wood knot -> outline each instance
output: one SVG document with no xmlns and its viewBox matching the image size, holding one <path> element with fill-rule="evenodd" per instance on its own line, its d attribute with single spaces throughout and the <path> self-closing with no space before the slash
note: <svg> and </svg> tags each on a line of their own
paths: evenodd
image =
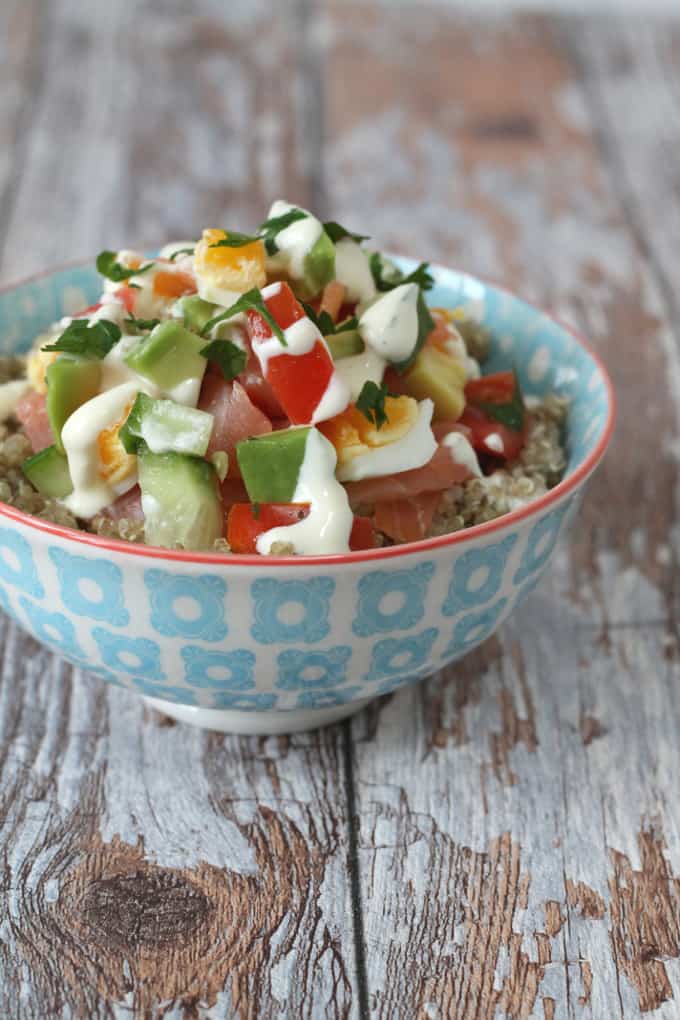
<svg viewBox="0 0 680 1020">
<path fill-rule="evenodd" d="M 188 938 L 207 920 L 212 908 L 206 895 L 189 880 L 175 872 L 160 869 L 146 868 L 93 881 L 84 891 L 81 906 L 83 919 L 90 928 L 103 936 L 109 946 L 114 941 L 120 949 L 130 953 L 140 947 L 171 943 Z"/>
</svg>

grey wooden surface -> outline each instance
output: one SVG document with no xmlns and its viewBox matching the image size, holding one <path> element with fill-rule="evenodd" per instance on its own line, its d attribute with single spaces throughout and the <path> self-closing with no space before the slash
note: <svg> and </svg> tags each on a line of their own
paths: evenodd
<svg viewBox="0 0 680 1020">
<path fill-rule="evenodd" d="M 381 244 L 501 279 L 583 329 L 606 360 L 618 389 L 621 417 L 610 455 L 588 490 L 581 514 L 541 588 L 480 651 L 428 681 L 379 701 L 349 723 L 315 734 L 276 739 L 229 738 L 171 725 L 132 698 L 64 665 L 0 617 L 0 1017 L 224 1017 L 585 1018 L 680 1017 L 680 630 L 680 20 L 647 17 L 471 16 L 441 5 L 231 2 L 140 1 L 3 0 L 0 10 L 0 270 L 3 281 L 124 243 L 143 246 L 194 234 L 205 225 L 254 225 L 271 198 L 283 195 L 372 234 Z"/>
</svg>

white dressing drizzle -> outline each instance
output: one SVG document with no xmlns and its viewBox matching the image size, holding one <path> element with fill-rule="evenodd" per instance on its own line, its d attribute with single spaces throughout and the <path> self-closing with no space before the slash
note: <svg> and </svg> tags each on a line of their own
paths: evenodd
<svg viewBox="0 0 680 1020">
<path fill-rule="evenodd" d="M 402 438 L 354 457 L 338 469 L 337 476 L 340 481 L 357 481 L 362 479 L 390 475 L 422 466 L 431 460 L 437 448 L 437 443 L 431 430 L 431 421 L 434 409 L 433 401 L 428 398 L 419 403 L 418 420 Z"/>
<path fill-rule="evenodd" d="M 316 429 L 311 429 L 306 443 L 304 457 L 292 501 L 296 503 L 310 503 L 310 512 L 306 518 L 294 524 L 270 529 L 259 536 L 256 542 L 257 551 L 261 554 L 268 554 L 274 542 L 291 542 L 297 554 L 320 554 L 341 553 L 349 551 L 349 541 L 353 520 L 353 516 L 345 489 L 335 478 L 336 454 L 333 445 Z"/>
<path fill-rule="evenodd" d="M 399 363 L 409 358 L 413 351 L 418 337 L 418 322 L 417 305 L 419 290 L 417 284 L 410 283 L 400 285 L 377 299 L 360 317 L 358 327 L 362 339 L 386 360 Z"/>
<path fill-rule="evenodd" d="M 292 279 L 302 279 L 305 275 L 304 260 L 321 236 L 323 228 L 321 222 L 306 210 L 278 199 L 272 205 L 268 214 L 268 219 L 279 217 L 295 209 L 299 209 L 306 214 L 305 217 L 296 221 L 277 233 L 274 239 L 279 251 L 273 256 L 268 257 L 268 265 L 284 268 Z"/>
<path fill-rule="evenodd" d="M 351 302 L 355 301 L 365 304 L 373 300 L 376 295 L 376 289 L 367 254 L 358 243 L 350 238 L 343 238 L 336 243 L 335 264 L 335 278 L 347 288 L 347 300 Z"/>
<path fill-rule="evenodd" d="M 100 394 L 82 405 L 67 420 L 63 427 L 61 437 L 67 457 L 74 491 L 62 501 L 78 517 L 91 518 L 136 483 L 136 473 L 132 474 L 115 485 L 100 477 L 101 463 L 97 441 L 100 432 L 116 423 L 122 416 L 125 410 L 134 400 L 139 388 L 136 382 L 128 382 Z"/>
<path fill-rule="evenodd" d="M 473 476 L 482 477 L 482 473 L 476 453 L 466 436 L 460 432 L 452 431 L 443 438 L 442 443 L 450 449 L 452 458 L 454 462 L 468 469 Z"/>
<path fill-rule="evenodd" d="M 386 361 L 368 346 L 363 353 L 339 359 L 335 363 L 335 371 L 342 378 L 349 389 L 351 401 L 356 401 L 366 381 L 372 381 L 379 385 L 382 381 L 386 365 Z"/>
</svg>

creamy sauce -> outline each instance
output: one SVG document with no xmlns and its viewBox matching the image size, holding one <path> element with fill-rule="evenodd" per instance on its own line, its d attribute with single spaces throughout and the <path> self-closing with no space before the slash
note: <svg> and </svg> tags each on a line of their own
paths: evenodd
<svg viewBox="0 0 680 1020">
<path fill-rule="evenodd" d="M 481 372 L 480 365 L 474 358 L 469 355 L 463 338 L 453 324 L 449 324 L 449 331 L 450 335 L 445 344 L 446 350 L 461 363 L 465 370 L 467 380 L 480 378 Z"/>
<path fill-rule="evenodd" d="M 241 292 L 237 291 L 233 291 L 219 285 L 206 276 L 197 276 L 197 282 L 198 294 L 203 300 L 223 306 L 225 309 L 235 303 L 241 296 Z"/>
<path fill-rule="evenodd" d="M 351 401 L 356 401 L 365 382 L 370 380 L 379 385 L 382 381 L 386 365 L 386 361 L 368 346 L 365 351 L 359 354 L 340 359 L 335 362 L 335 371 L 342 378 L 349 389 Z"/>
<path fill-rule="evenodd" d="M 273 267 L 284 268 L 292 279 L 303 279 L 305 274 L 304 260 L 321 236 L 323 228 L 321 222 L 308 211 L 278 199 L 272 205 L 268 214 L 269 219 L 282 216 L 296 208 L 306 213 L 305 218 L 296 221 L 276 234 L 274 239 L 279 251 L 273 256 L 268 256 L 268 264 Z"/>
<path fill-rule="evenodd" d="M 376 289 L 369 262 L 368 256 L 358 243 L 349 238 L 344 238 L 336 243 L 335 270 L 336 279 L 347 288 L 347 301 L 366 304 L 372 301 L 376 295 Z"/>
<path fill-rule="evenodd" d="M 17 403 L 30 387 L 30 383 L 25 380 L 17 380 L 15 381 L 10 381 L 0 385 L 0 422 L 3 422 L 13 414 L 16 408 Z"/>
<path fill-rule="evenodd" d="M 311 421 L 314 424 L 325 421 L 336 416 L 346 409 L 351 399 L 349 387 L 337 372 L 333 371 L 324 394 L 314 410 Z"/>
<path fill-rule="evenodd" d="M 194 240 L 182 240 L 168 243 L 162 247 L 159 254 L 161 258 L 170 259 L 174 256 L 176 252 L 182 251 L 186 249 L 190 249 L 195 247 L 196 243 Z M 187 255 L 186 258 L 192 258 L 192 255 Z M 184 256 L 179 257 L 184 258 Z"/>
<path fill-rule="evenodd" d="M 126 383 L 134 382 L 138 389 L 153 397 L 160 396 L 160 391 L 154 384 L 138 375 L 125 363 L 124 359 L 143 337 L 137 336 L 123 336 L 101 362 L 102 374 L 100 393 Z"/>
<path fill-rule="evenodd" d="M 431 422 L 434 406 L 432 400 L 426 399 L 419 403 L 418 419 L 411 429 L 401 439 L 356 456 L 338 469 L 337 476 L 341 481 L 355 481 L 368 478 L 390 475 L 422 466 L 431 460 L 437 448 L 437 444 L 431 429 Z"/>
<path fill-rule="evenodd" d="M 73 493 L 62 501 L 78 517 L 91 518 L 136 483 L 136 472 L 114 485 L 102 478 L 100 472 L 102 467 L 97 440 L 100 432 L 116 423 L 122 416 L 125 410 L 134 400 L 139 388 L 136 383 L 128 382 L 100 394 L 84 404 L 71 415 L 63 426 L 62 440 L 67 457 L 73 486 Z"/>
<path fill-rule="evenodd" d="M 477 456 L 472 446 L 466 436 L 459 432 L 453 431 L 445 436 L 441 443 L 450 449 L 452 458 L 454 462 L 468 469 L 473 476 L 482 477 L 482 473 Z"/>
<path fill-rule="evenodd" d="M 310 512 L 306 518 L 294 524 L 270 529 L 259 536 L 256 543 L 257 551 L 261 554 L 268 554 L 274 542 L 291 542 L 297 554 L 320 554 L 341 553 L 349 551 L 349 539 L 353 522 L 353 516 L 345 489 L 335 478 L 336 454 L 333 445 L 316 429 L 311 429 L 305 447 L 305 453 L 292 502 L 310 504 Z"/>
<path fill-rule="evenodd" d="M 401 284 L 379 298 L 360 316 L 358 328 L 363 340 L 386 360 L 397 363 L 408 359 L 414 350 L 418 336 L 418 322 L 417 305 L 419 289 L 415 283 Z"/>
<path fill-rule="evenodd" d="M 502 437 L 497 433 L 492 433 L 487 435 L 484 441 L 486 446 L 495 453 L 504 454 L 504 443 Z"/>
</svg>

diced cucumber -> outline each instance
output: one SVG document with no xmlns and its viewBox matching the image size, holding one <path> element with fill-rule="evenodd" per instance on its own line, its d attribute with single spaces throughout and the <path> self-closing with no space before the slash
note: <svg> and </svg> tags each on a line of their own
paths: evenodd
<svg viewBox="0 0 680 1020">
<path fill-rule="evenodd" d="M 251 502 L 286 503 L 292 501 L 303 461 L 308 437 L 311 431 L 310 427 L 304 426 L 270 433 L 248 439 L 237 444 L 236 453 L 243 480 Z"/>
<path fill-rule="evenodd" d="M 205 340 L 176 322 L 168 320 L 156 326 L 147 337 L 142 338 L 124 359 L 128 366 L 166 392 L 188 380 L 203 377 L 207 363 L 199 352 L 205 345 Z"/>
<path fill-rule="evenodd" d="M 342 332 L 326 336 L 325 339 L 334 361 L 362 353 L 365 349 L 365 345 L 357 329 L 349 329 Z"/>
<path fill-rule="evenodd" d="M 173 452 L 158 455 L 140 447 L 138 455 L 139 482 L 142 494 L 142 506 L 145 517 L 145 539 L 148 544 L 169 548 L 181 548 L 189 550 L 209 550 L 223 533 L 223 509 L 214 469 L 208 462 L 200 458 Z"/>
<path fill-rule="evenodd" d="M 197 295 L 191 295 L 180 299 L 178 303 L 182 310 L 184 327 L 196 333 L 200 333 L 207 322 L 216 315 L 218 306 L 201 298 Z"/>
<path fill-rule="evenodd" d="M 118 435 L 127 453 L 136 453 L 143 442 L 152 453 L 160 454 L 172 451 L 202 457 L 206 453 L 214 422 L 213 414 L 187 407 L 166 399 L 155 400 L 143 393 L 139 393 L 127 419 Z"/>
<path fill-rule="evenodd" d="M 63 446 L 61 440 L 61 432 L 64 424 L 71 414 L 83 404 L 98 394 L 101 381 L 101 361 L 73 357 L 67 354 L 62 354 L 46 369 L 46 380 L 47 386 L 46 407 L 48 416 L 55 438 L 55 445 L 63 454 Z"/>
<path fill-rule="evenodd" d="M 67 458 L 56 446 L 52 445 L 36 454 L 25 461 L 22 466 L 23 473 L 35 488 L 45 497 L 61 499 L 69 495 L 73 488 Z"/>
<path fill-rule="evenodd" d="M 313 297 L 319 294 L 328 283 L 334 278 L 335 270 L 335 246 L 324 229 L 304 260 L 304 278 L 302 284 L 309 297 Z"/>
</svg>

